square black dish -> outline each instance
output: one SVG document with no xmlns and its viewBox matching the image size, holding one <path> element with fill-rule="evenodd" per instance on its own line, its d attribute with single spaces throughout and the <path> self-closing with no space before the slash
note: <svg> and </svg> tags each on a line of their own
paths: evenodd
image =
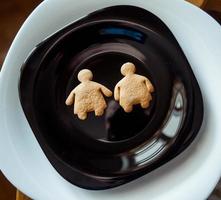
<svg viewBox="0 0 221 200">
<path fill-rule="evenodd" d="M 123 184 L 139 177 L 157 168 L 173 158 L 184 150 L 194 139 L 201 125 L 203 117 L 203 104 L 200 89 L 189 64 L 178 43 L 168 28 L 158 17 L 143 9 L 130 6 L 116 6 L 103 9 L 95 12 L 59 31 L 36 47 L 26 61 L 22 69 L 19 86 L 20 100 L 25 114 L 38 141 L 50 162 L 63 177 L 74 184 L 87 189 L 106 189 Z M 147 75 L 154 85 L 155 91 L 151 105 L 148 109 L 144 110 L 137 106 L 131 114 L 124 113 L 117 103 L 110 98 L 105 115 L 99 118 L 90 115 L 86 121 L 81 121 L 73 116 L 73 110 L 67 107 L 64 102 L 71 89 L 78 84 L 76 76 L 80 69 L 88 68 L 93 71 L 94 79 L 106 85 L 113 90 L 114 86 L 121 77 L 119 70 L 122 64 L 129 61 L 135 63 L 139 74 Z"/>
</svg>

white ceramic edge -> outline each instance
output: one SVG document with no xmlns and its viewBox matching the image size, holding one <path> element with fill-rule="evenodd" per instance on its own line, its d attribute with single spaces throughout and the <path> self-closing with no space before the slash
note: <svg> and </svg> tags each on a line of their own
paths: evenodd
<svg viewBox="0 0 221 200">
<path fill-rule="evenodd" d="M 181 155 L 171 162 L 150 174 L 143 177 L 131 183 L 116 189 L 100 192 L 93 192 L 85 191 L 71 185 L 58 175 L 46 159 L 34 137 L 25 119 L 18 101 L 17 86 L 16 82 L 20 71 L 15 66 L 20 66 L 22 60 L 27 56 L 29 51 L 38 43 L 49 34 L 85 14 L 95 9 L 98 3 L 100 7 L 104 7 L 114 4 L 119 4 L 118 1 L 86 1 L 82 2 L 81 9 L 77 10 L 75 14 L 70 12 L 73 7 L 65 7 L 66 3 L 75 2 L 66 0 L 61 3 L 57 1 L 48 0 L 38 7 L 28 19 L 23 26 L 12 45 L 5 61 L 0 77 L 0 89 L 1 93 L 0 106 L 0 112 L 5 114 L 0 117 L 1 141 L 0 160 L 5 162 L 0 163 L 0 167 L 9 180 L 22 190 L 36 199 L 59 199 L 63 197 L 82 199 L 128 199 L 137 198 L 138 192 L 140 199 L 145 199 L 147 194 L 151 199 L 155 198 L 162 199 L 162 194 L 165 199 L 200 199 L 206 198 L 219 179 L 221 168 L 221 160 L 219 154 L 221 147 L 221 137 L 218 133 L 220 126 L 218 119 L 221 119 L 220 114 L 215 111 L 220 110 L 219 100 L 221 96 L 219 91 L 214 92 L 214 89 L 221 85 L 218 76 L 220 72 L 218 65 L 221 57 L 220 52 L 220 26 L 213 20 L 201 11 L 186 3 L 175 1 L 161 1 L 159 0 L 146 2 L 140 1 L 124 0 L 125 4 L 129 4 L 144 5 L 154 13 L 161 17 L 166 24 L 171 28 L 182 47 L 193 68 L 199 82 L 202 87 L 208 91 L 204 95 L 206 105 L 206 111 L 208 117 L 203 135 L 197 138 L 193 145 Z M 55 13 L 58 21 L 57 25 L 51 24 L 50 31 L 46 33 L 38 31 L 48 26 L 43 19 L 47 17 L 46 12 Z M 9 132 L 10 129 L 8 120 L 13 117 L 6 115 L 13 111 L 14 122 L 24 124 L 24 127 L 17 127 L 15 128 L 21 135 L 16 136 Z M 42 23 L 38 29 L 31 24 L 37 20 Z M 16 98 L 10 98 L 9 90 L 15 93 Z M 168 6 L 174 12 L 168 14 Z M 57 188 L 56 196 L 53 196 L 53 190 Z M 38 32 L 30 35 L 31 30 Z M 182 20 L 173 16 L 182 16 Z M 19 58 L 11 59 L 15 54 Z M 161 194 L 157 195 L 159 188 Z M 210 77 L 214 77 L 212 83 Z M 61 8 L 64 12 L 59 13 Z M 198 171 L 194 170 L 197 165 Z M 196 30 L 190 29 L 194 26 Z M 15 165 L 18 170 L 19 171 L 15 171 Z M 3 149 L 8 153 L 4 154 Z M 212 105 L 217 105 L 215 109 Z M 208 174 L 212 168 L 214 170 Z M 191 157 L 187 154 L 192 153 Z M 53 2 L 53 8 L 50 6 Z M 13 76 L 15 80 L 10 79 Z M 28 46 L 25 41 L 29 42 Z M 208 128 L 208 124 L 212 126 Z M 90 10 L 88 5 L 91 5 Z"/>
</svg>

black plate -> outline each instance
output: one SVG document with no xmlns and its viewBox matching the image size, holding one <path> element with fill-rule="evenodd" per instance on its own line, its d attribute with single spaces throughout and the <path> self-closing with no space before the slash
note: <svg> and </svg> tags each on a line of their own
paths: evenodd
<svg viewBox="0 0 221 200">
<path fill-rule="evenodd" d="M 99 10 L 57 32 L 49 38 L 38 45 L 26 61 L 22 69 L 19 86 L 20 100 L 29 123 L 39 143 L 47 157 L 57 171 L 66 179 L 72 183 L 81 187 L 94 190 L 111 188 L 125 183 L 137 178 L 157 168 L 173 158 L 184 150 L 194 139 L 201 125 L 203 117 L 203 104 L 200 89 L 189 64 L 178 43 L 169 29 L 158 17 L 143 9 L 130 6 L 115 6 Z M 147 76 L 152 82 L 155 88 L 151 105 L 148 109 L 142 109 L 137 105 L 131 114 L 124 113 L 113 97 L 108 99 L 108 108 L 103 116 L 96 118 L 92 112 L 86 121 L 82 121 L 73 115 L 73 107 L 65 106 L 65 99 L 73 88 L 79 83 L 76 78 L 79 71 L 84 68 L 90 68 L 94 75 L 94 81 L 102 83 L 113 91 L 114 86 L 123 77 L 120 73 L 120 66 L 126 62 L 133 62 L 137 67 L 137 73 Z"/>
</svg>

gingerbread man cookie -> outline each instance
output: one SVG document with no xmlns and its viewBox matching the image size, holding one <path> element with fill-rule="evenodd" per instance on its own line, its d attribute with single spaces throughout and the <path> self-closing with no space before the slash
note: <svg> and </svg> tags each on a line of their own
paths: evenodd
<svg viewBox="0 0 221 200">
<path fill-rule="evenodd" d="M 136 68 L 134 64 L 129 62 L 122 65 L 121 70 L 122 75 L 126 76 L 116 84 L 114 91 L 114 97 L 117 102 L 118 100 L 120 105 L 121 105 L 125 112 L 131 112 L 133 109 L 133 105 L 140 104 L 142 108 L 148 108 L 151 100 L 152 100 L 152 98 L 151 94 L 154 90 L 154 88 L 149 79 L 144 76 L 139 75 L 135 74 Z"/>
<path fill-rule="evenodd" d="M 92 81 L 93 75 L 91 71 L 87 69 L 82 69 L 78 74 L 78 79 L 81 83 L 76 87 L 72 90 L 65 102 L 68 106 L 73 104 L 74 102 L 74 114 L 77 114 L 79 119 L 84 120 L 87 118 L 87 113 L 95 111 L 95 116 L 99 116 L 103 115 L 104 111 L 107 106 L 106 102 L 103 95 L 107 96 L 108 97 L 112 96 L 112 92 L 109 89 L 102 85 L 96 82 Z"/>
</svg>

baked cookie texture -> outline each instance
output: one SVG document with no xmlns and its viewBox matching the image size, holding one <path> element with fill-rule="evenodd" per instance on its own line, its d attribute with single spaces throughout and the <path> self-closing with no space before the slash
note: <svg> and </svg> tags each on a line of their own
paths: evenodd
<svg viewBox="0 0 221 200">
<path fill-rule="evenodd" d="M 87 69 L 82 69 L 78 74 L 78 79 L 81 83 L 76 87 L 72 90 L 67 98 L 65 103 L 69 106 L 73 104 L 74 104 L 74 114 L 78 115 L 78 119 L 84 120 L 87 118 L 87 114 L 88 112 L 92 112 L 94 111 L 96 116 L 100 116 L 103 115 L 104 111 L 107 106 L 106 102 L 104 98 L 104 95 L 108 97 L 112 96 L 112 92 L 107 88 L 101 84 L 100 84 L 96 82 L 92 81 L 93 75 L 91 71 Z"/>
<path fill-rule="evenodd" d="M 120 80 L 117 84 L 114 89 L 114 97 L 116 101 L 119 101 L 119 103 L 124 110 L 124 111 L 128 113 L 132 111 L 133 109 L 133 105 L 140 104 L 142 108 L 148 108 L 152 99 L 152 97 L 151 93 L 154 92 L 154 88 L 152 84 L 149 79 L 144 76 L 139 75 L 135 74 L 136 68 L 134 64 L 129 62 L 124 64 L 123 64 L 121 68 L 121 72 L 124 77 L 124 78 Z"/>
</svg>

